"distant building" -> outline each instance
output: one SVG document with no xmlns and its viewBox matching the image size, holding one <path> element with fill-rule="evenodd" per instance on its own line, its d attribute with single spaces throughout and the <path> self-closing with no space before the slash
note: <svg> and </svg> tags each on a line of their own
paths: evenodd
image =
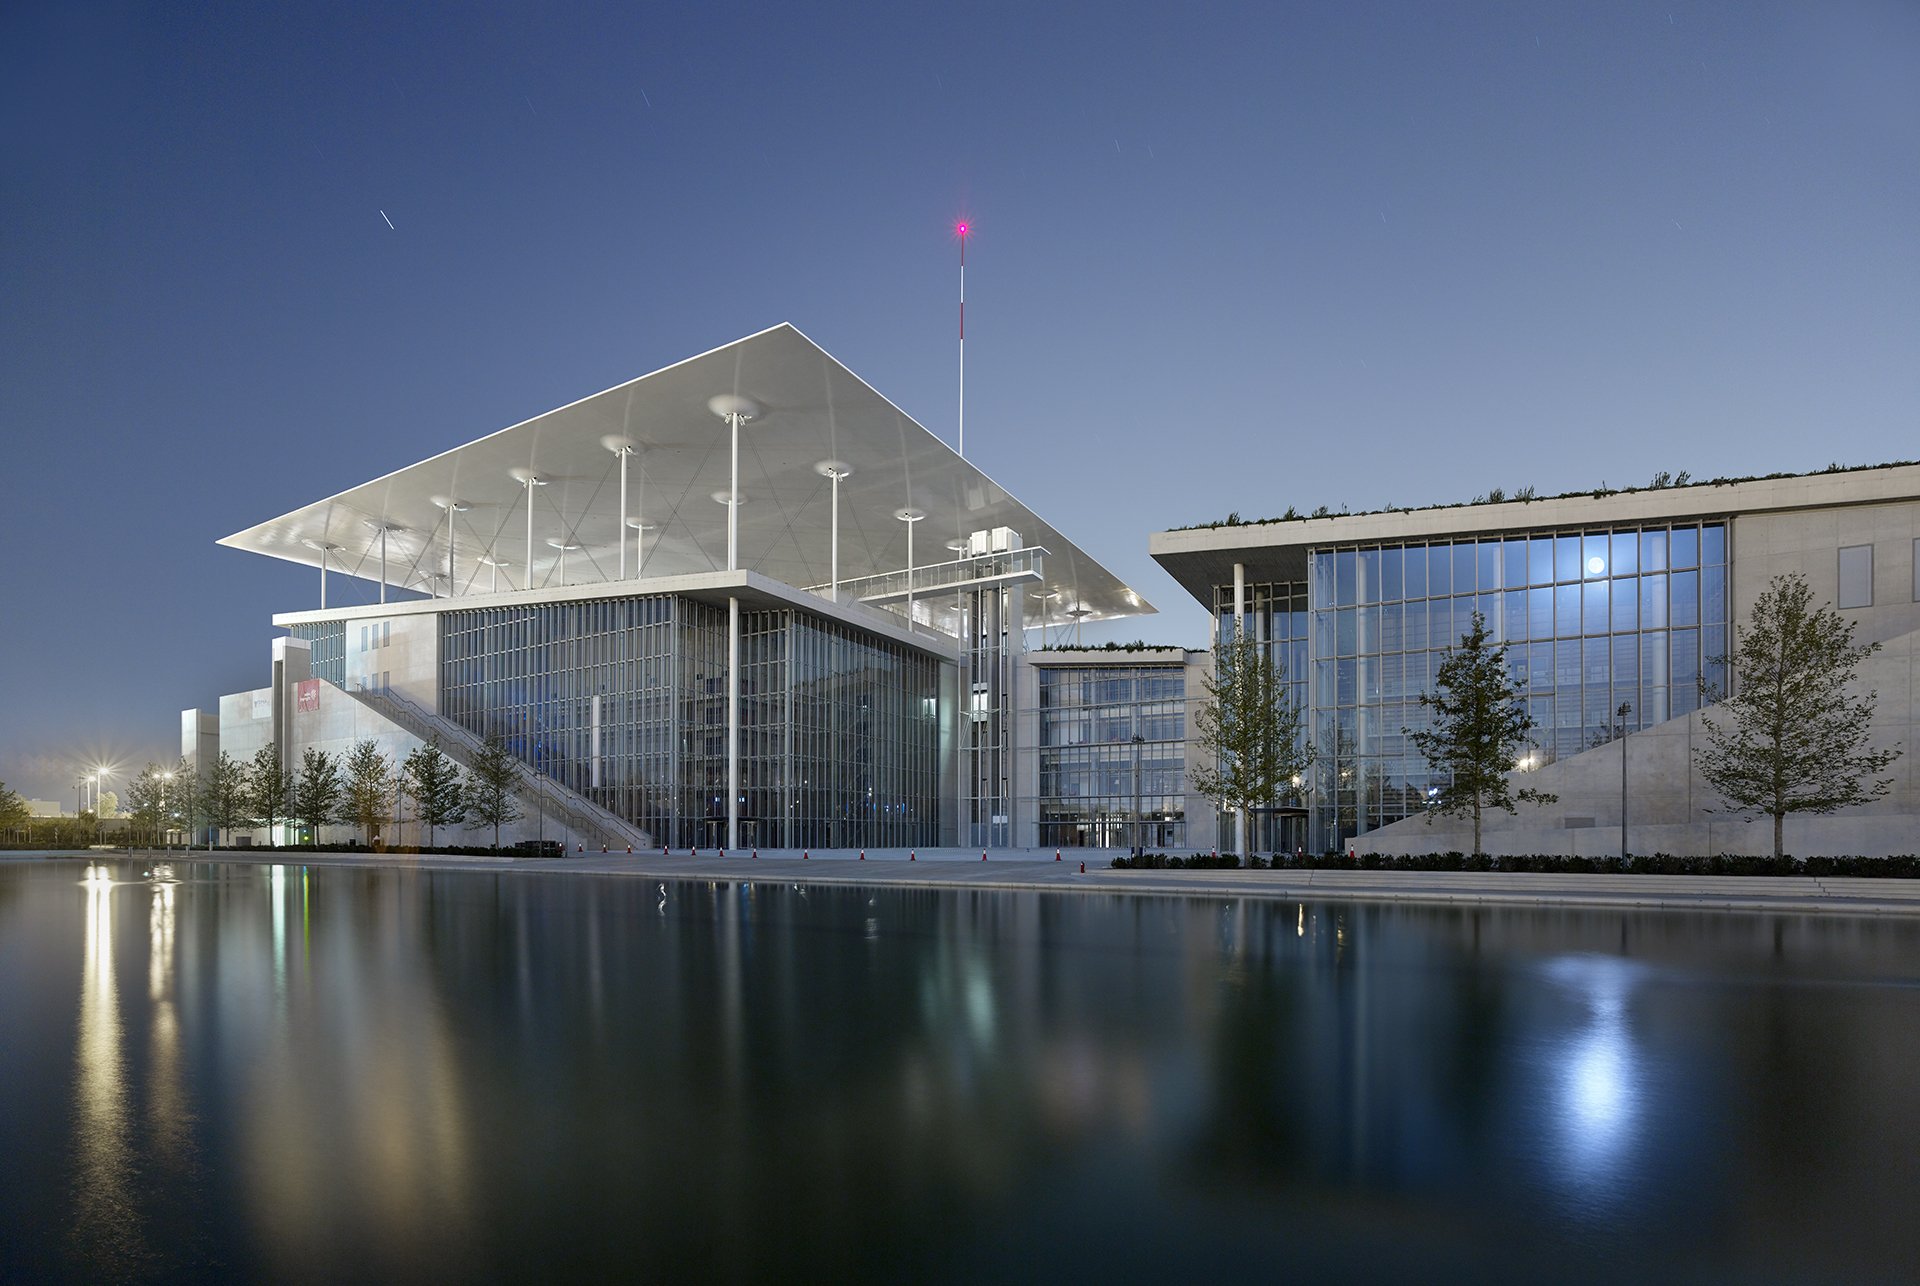
<svg viewBox="0 0 1920 1286">
<path fill-rule="evenodd" d="M 53 818 L 73 815 L 63 811 L 62 805 L 58 801 L 35 799 L 24 800 L 29 816 L 36 818 Z"/>
<path fill-rule="evenodd" d="M 1626 842 L 1636 852 L 1771 851 L 1771 827 L 1730 816 L 1694 769 L 1692 751 L 1703 739 L 1698 707 L 1729 685 L 1722 658 L 1755 600 L 1777 573 L 1797 572 L 1883 650 L 1861 668 L 1862 685 L 1879 691 L 1874 741 L 1905 746 L 1889 798 L 1824 818 L 1798 816 L 1787 823 L 1787 847 L 1798 854 L 1912 852 L 1920 842 L 1920 662 L 1920 464 L 1798 476 L 1370 514 L 1295 519 L 1161 532 L 1151 536 L 1151 553 L 1213 615 L 1216 633 L 1243 630 L 1268 643 L 1304 696 L 1319 760 L 1302 797 L 1312 848 L 1394 851 L 1465 849 L 1470 832 L 1462 822 L 1426 821 L 1422 805 L 1434 781 L 1403 730 L 1423 723 L 1418 700 L 1477 609 L 1507 645 L 1538 726 L 1535 749 L 1515 766 L 1560 802 L 1489 819 L 1485 839 L 1492 852 L 1618 852 L 1622 842 L 1622 761 L 1626 760 Z M 1625 743 L 1602 744 L 1620 704 L 1631 705 Z"/>
<path fill-rule="evenodd" d="M 1173 647 L 1063 648 L 1029 652 L 1020 702 L 1023 797 L 1033 801 L 1023 812 L 1036 833 L 1022 842 L 1044 848 L 1179 850 L 1206 848 L 1215 842 L 1216 805 L 1192 794 L 1186 779 L 1189 749 L 1196 734 L 1193 719 L 1203 695 L 1210 654 Z"/>
</svg>

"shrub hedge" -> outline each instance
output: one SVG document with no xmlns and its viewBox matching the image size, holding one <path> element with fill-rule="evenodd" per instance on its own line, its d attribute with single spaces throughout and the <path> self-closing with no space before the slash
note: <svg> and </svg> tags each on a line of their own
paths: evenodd
<svg viewBox="0 0 1920 1286">
<path fill-rule="evenodd" d="M 1611 873 L 1730 876 L 1772 876 L 1920 878 L 1920 855 L 1794 857 L 1664 854 L 1594 857 L 1555 855 L 1468 855 L 1456 851 L 1442 854 L 1361 855 L 1355 860 L 1336 854 L 1314 855 L 1275 854 L 1270 860 L 1254 854 L 1249 864 L 1256 868 L 1311 870 L 1352 870 L 1565 873 Z M 1120 869 L 1237 869 L 1243 864 L 1236 854 L 1180 856 L 1153 852 L 1139 858 L 1115 857 L 1110 865 Z"/>
</svg>

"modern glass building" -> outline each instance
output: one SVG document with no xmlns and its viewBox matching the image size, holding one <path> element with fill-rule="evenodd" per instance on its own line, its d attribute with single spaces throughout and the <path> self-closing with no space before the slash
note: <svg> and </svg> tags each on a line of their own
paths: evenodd
<svg viewBox="0 0 1920 1286">
<path fill-rule="evenodd" d="M 1212 843 L 1212 802 L 1190 797 L 1186 774 L 1190 721 L 1205 670 L 1206 655 L 1177 648 L 1144 648 L 1137 651 L 1065 648 L 1029 653 L 1030 685 L 1025 699 L 1032 770 L 1028 788 L 1039 848 L 1145 848 L 1150 851 L 1192 849 Z"/>
<path fill-rule="evenodd" d="M 1032 599 L 1081 621 L 1140 614 L 1153 609 L 1073 543 L 790 326 L 780 326 L 511 427 L 231 536 L 221 543 L 316 568 L 321 606 L 275 617 L 291 634 L 276 651 L 275 685 L 243 705 L 292 762 L 311 745 L 339 753 L 371 734 L 399 752 L 432 737 L 460 761 L 497 738 L 525 768 L 524 797 L 537 834 L 556 828 L 583 843 L 779 848 L 1005 846 L 1034 827 L 1016 782 L 1015 694 Z"/>
<path fill-rule="evenodd" d="M 1582 770 L 1560 768 L 1620 739 L 1663 749 L 1663 776 L 1647 781 L 1647 798 L 1703 827 L 1712 801 L 1690 772 L 1690 750 L 1640 736 L 1658 730 L 1698 739 L 1695 711 L 1728 693 L 1732 626 L 1775 573 L 1802 573 L 1830 601 L 1858 612 L 1863 638 L 1899 639 L 1916 624 L 1910 593 L 1892 607 L 1860 586 L 1881 578 L 1904 590 L 1914 543 L 1908 528 L 1920 467 L 1902 467 L 1799 478 L 1181 530 L 1153 536 L 1154 557 L 1212 611 L 1217 637 L 1245 631 L 1268 646 L 1306 712 L 1318 762 L 1294 799 L 1308 817 L 1306 843 L 1320 851 L 1340 849 L 1405 819 L 1419 819 L 1423 830 L 1393 832 L 1414 845 L 1425 835 L 1426 800 L 1438 783 L 1407 734 L 1428 725 L 1420 696 L 1433 690 L 1439 666 L 1479 613 L 1507 656 L 1537 730 L 1515 769 L 1563 782 Z M 1618 747 L 1564 816 L 1535 813 L 1572 829 L 1597 829 L 1622 816 Z M 1285 841 L 1271 828 L 1254 831 L 1257 847 L 1280 847 Z"/>
</svg>

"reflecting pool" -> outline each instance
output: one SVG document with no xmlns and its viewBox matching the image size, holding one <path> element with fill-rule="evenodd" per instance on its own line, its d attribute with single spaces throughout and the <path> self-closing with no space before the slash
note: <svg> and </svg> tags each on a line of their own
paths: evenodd
<svg viewBox="0 0 1920 1286">
<path fill-rule="evenodd" d="M 1383 905 L 648 880 L 574 875 L 76 861 L 0 864 L 0 1279 L 638 1277 L 900 1281 L 1071 1278 L 1190 1280 L 1224 1273 L 1307 1280 L 1892 1280 L 1920 1263 L 1920 919 Z"/>
</svg>

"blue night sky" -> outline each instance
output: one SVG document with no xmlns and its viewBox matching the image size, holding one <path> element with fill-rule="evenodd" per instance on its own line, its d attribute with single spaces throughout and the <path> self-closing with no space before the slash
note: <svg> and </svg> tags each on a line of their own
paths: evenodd
<svg viewBox="0 0 1920 1286">
<path fill-rule="evenodd" d="M 1110 635 L 1203 645 L 1204 615 L 1146 556 L 1148 530 L 1296 506 L 1444 503 L 1489 489 L 1640 484 L 1657 470 L 1742 474 L 1920 457 L 1920 9 L 1909 3 L 1007 5 L 492 7 L 15 4 L 0 9 L 0 406 L 8 480 L 0 507 L 0 779 L 26 794 L 70 800 L 78 763 L 173 755 L 179 710 L 268 680 L 269 613 L 313 604 L 313 572 L 214 546 L 218 536 L 782 319 L 793 322 L 937 433 L 954 429 L 955 216 L 976 221 L 969 256 L 969 455 L 1163 609 Z"/>
</svg>

